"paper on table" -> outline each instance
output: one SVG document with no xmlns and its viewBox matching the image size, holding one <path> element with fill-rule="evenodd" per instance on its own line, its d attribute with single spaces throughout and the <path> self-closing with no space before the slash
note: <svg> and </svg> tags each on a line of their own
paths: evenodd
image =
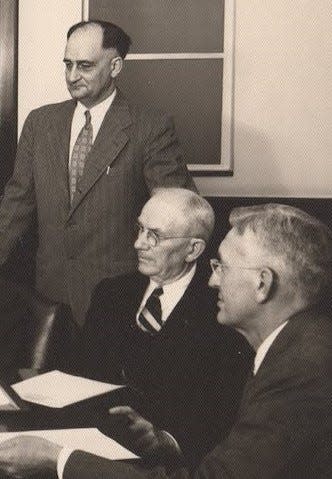
<svg viewBox="0 0 332 479">
<path fill-rule="evenodd" d="M 11 386 L 21 398 L 27 401 L 46 406 L 56 408 L 60 408 L 74 403 L 86 399 L 117 389 L 124 386 L 114 385 L 85 378 L 64 373 L 60 371 L 55 370 L 25 380 Z"/>
<path fill-rule="evenodd" d="M 18 405 L 11 399 L 4 389 L 3 389 L 0 384 L 0 411 L 13 410 L 18 410 L 20 409 Z"/>
<path fill-rule="evenodd" d="M 78 429 L 70 429 L 48 430 L 32 431 L 8 432 L 0 433 L 0 442 L 4 441 L 17 436 L 38 436 L 49 440 L 61 446 L 65 446 L 75 450 L 77 449 L 104 457 L 113 460 L 134 459 L 139 457 L 125 448 L 115 441 L 101 433 L 97 428 L 80 428 Z"/>
</svg>

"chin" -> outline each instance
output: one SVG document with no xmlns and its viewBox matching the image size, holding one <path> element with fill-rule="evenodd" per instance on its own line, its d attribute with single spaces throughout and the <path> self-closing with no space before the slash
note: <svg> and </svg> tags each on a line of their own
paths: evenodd
<svg viewBox="0 0 332 479">
<path fill-rule="evenodd" d="M 144 275 L 147 276 L 152 276 L 154 273 L 153 268 L 149 267 L 149 265 L 148 264 L 139 262 L 138 267 L 138 271 Z"/>
<path fill-rule="evenodd" d="M 217 314 L 217 322 L 220 324 L 224 324 L 224 325 L 229 323 L 229 321 L 227 321 L 227 314 L 225 312 L 223 305 L 219 308 L 219 310 Z"/>
</svg>

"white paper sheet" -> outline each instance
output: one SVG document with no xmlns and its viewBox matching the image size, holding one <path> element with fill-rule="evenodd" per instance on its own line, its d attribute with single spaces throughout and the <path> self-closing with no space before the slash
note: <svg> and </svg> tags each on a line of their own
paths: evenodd
<svg viewBox="0 0 332 479">
<path fill-rule="evenodd" d="M 0 442 L 7 440 L 13 437 L 25 435 L 26 436 L 32 435 L 47 439 L 61 446 L 65 446 L 75 450 L 79 449 L 109 459 L 113 460 L 134 459 L 139 457 L 125 448 L 115 441 L 101 433 L 97 428 L 80 428 L 78 429 L 41 430 L 39 431 L 5 432 L 0 432 Z"/>
<path fill-rule="evenodd" d="M 85 378 L 64 373 L 60 371 L 55 370 L 25 380 L 11 386 L 21 398 L 27 401 L 45 406 L 56 408 L 60 408 L 77 402 L 86 399 L 115 390 L 124 386 L 114 385 Z"/>
<path fill-rule="evenodd" d="M 0 409 L 1 411 L 12 410 L 18 410 L 20 409 L 10 397 L 4 389 L 3 389 L 0 384 Z"/>
</svg>

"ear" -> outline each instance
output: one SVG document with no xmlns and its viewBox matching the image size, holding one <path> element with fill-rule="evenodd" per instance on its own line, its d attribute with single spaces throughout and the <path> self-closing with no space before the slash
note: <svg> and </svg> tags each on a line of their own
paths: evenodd
<svg viewBox="0 0 332 479">
<path fill-rule="evenodd" d="M 122 69 L 123 65 L 123 61 L 122 57 L 118 56 L 112 59 L 112 67 L 111 74 L 112 78 L 116 78 Z"/>
<path fill-rule="evenodd" d="M 256 299 L 258 303 L 265 303 L 270 297 L 272 293 L 275 280 L 275 276 L 273 271 L 270 268 L 266 267 L 259 270 L 257 278 Z"/>
<path fill-rule="evenodd" d="M 189 263 L 190 262 L 196 261 L 201 254 L 202 254 L 205 249 L 206 245 L 205 241 L 202 239 L 195 238 L 191 238 L 189 246 L 189 251 L 186 256 L 185 260 Z"/>
</svg>

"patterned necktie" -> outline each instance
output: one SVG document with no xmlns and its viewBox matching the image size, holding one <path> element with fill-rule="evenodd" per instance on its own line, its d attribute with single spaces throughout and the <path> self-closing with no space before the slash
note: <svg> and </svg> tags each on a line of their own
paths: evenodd
<svg viewBox="0 0 332 479">
<path fill-rule="evenodd" d="M 137 319 L 137 324 L 143 331 L 148 332 L 153 335 L 161 330 L 162 324 L 162 315 L 160 299 L 159 297 L 163 294 L 163 288 L 156 288 L 152 293 L 147 300 L 145 305 L 142 311 Z"/>
<path fill-rule="evenodd" d="M 86 120 L 84 125 L 79 134 L 76 141 L 72 152 L 69 170 L 69 176 L 70 198 L 72 204 L 77 187 L 80 178 L 82 177 L 85 163 L 92 146 L 93 134 L 93 128 L 91 122 L 91 115 L 89 110 L 86 110 L 85 113 Z"/>
</svg>

